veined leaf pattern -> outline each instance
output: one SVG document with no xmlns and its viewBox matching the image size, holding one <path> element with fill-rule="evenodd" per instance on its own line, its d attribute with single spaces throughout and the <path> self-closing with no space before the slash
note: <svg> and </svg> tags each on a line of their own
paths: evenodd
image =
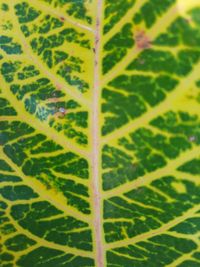
<svg viewBox="0 0 200 267">
<path fill-rule="evenodd" d="M 25 267 L 33 266 L 100 267 L 151 267 L 195 267 L 200 265 L 200 74 L 200 4 L 198 0 L 124 0 L 87 0 L 83 1 L 63 0 L 9 0 L 0 2 L 0 141 L 1 145 L 0 168 L 0 220 L 1 244 L 0 261 L 2 267 L 20 266 Z"/>
</svg>

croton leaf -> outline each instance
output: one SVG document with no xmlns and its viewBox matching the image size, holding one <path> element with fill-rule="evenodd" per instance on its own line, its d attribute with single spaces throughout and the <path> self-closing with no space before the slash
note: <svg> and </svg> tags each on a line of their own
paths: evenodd
<svg viewBox="0 0 200 267">
<path fill-rule="evenodd" d="M 13 0 L 0 0 L 0 7 L 0 176 L 0 224 L 1 240 L 0 267 L 93 267 L 176 267 L 200 267 L 200 0 Z"/>
</svg>

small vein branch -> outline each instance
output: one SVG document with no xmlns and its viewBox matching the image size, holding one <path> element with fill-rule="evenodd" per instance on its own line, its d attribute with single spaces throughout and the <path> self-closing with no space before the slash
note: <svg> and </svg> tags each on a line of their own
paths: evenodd
<svg viewBox="0 0 200 267">
<path fill-rule="evenodd" d="M 57 17 L 58 17 L 63 20 L 77 27 L 87 31 L 94 32 L 92 28 L 88 26 L 81 23 L 75 21 L 65 14 L 60 11 L 60 9 L 53 8 L 45 4 L 43 4 L 40 0 L 38 3 L 38 0 L 33 0 L 30 2 L 33 2 L 35 6 L 37 6 L 39 10 L 43 10 L 44 12 L 49 13 Z"/>
<path fill-rule="evenodd" d="M 138 242 L 140 242 L 142 240 L 149 240 L 147 239 L 154 237 L 152 236 L 160 235 L 168 231 L 169 229 L 191 217 L 200 209 L 200 205 L 198 205 L 188 210 L 180 216 L 176 218 L 161 226 L 161 227 L 154 230 L 152 230 L 146 233 L 141 234 L 131 238 L 125 239 L 127 240 L 116 241 L 112 243 L 106 245 L 107 249 L 112 249 L 120 247 L 122 247 L 135 244 Z"/>
<path fill-rule="evenodd" d="M 21 44 L 23 49 L 25 53 L 28 57 L 42 72 L 57 88 L 58 84 L 60 88 L 63 88 L 64 93 L 70 97 L 74 98 L 77 102 L 82 104 L 85 108 L 86 106 L 88 110 L 89 108 L 89 104 L 87 100 L 79 92 L 73 91 L 66 87 L 66 83 L 60 78 L 59 78 L 53 73 L 48 70 L 48 69 L 37 55 L 34 54 L 28 42 L 21 31 L 20 26 L 20 24 L 19 24 L 14 11 L 14 7 L 13 6 L 13 10 L 12 15 L 13 13 L 13 18 L 16 18 L 15 23 L 15 29 L 21 41 Z"/>
</svg>

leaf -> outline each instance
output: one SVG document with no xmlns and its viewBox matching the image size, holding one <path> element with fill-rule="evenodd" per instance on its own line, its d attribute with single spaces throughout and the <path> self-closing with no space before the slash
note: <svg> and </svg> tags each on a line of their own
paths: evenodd
<svg viewBox="0 0 200 267">
<path fill-rule="evenodd" d="M 1 267 L 19 266 L 24 267 L 34 266 L 43 267 L 65 266 L 70 267 L 127 267 L 160 266 L 170 267 L 177 266 L 181 267 L 200 266 L 200 148 L 200 4 L 198 0 L 185 1 L 181 0 L 120 0 L 116 1 L 88 0 L 84 1 L 62 0 L 9 0 L 0 2 L 0 122 L 1 136 L 0 173 Z"/>
</svg>

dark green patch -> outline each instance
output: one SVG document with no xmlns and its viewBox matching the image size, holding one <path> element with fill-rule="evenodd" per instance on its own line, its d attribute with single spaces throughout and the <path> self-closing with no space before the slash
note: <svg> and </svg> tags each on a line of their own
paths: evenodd
<svg viewBox="0 0 200 267">
<path fill-rule="evenodd" d="M 128 0 L 124 1 L 122 0 L 114 1 L 110 0 L 106 0 L 105 3 L 105 7 L 104 16 L 106 20 L 106 22 L 104 26 L 103 33 L 105 34 L 110 31 L 115 24 L 122 19 L 131 7 L 134 6 L 135 2 L 135 0 Z"/>
<path fill-rule="evenodd" d="M 32 266 L 36 266 L 39 264 L 40 267 L 47 267 L 45 266 L 53 267 L 57 266 L 76 267 L 83 267 L 94 266 L 94 262 L 93 259 L 79 256 L 75 256 L 72 254 L 66 254 L 65 252 L 49 248 L 44 247 L 40 247 L 32 251 L 27 254 L 24 254 L 17 262 L 18 265 L 23 267 Z"/>
<path fill-rule="evenodd" d="M 33 234 L 52 242 L 63 245 L 67 245 L 71 247 L 74 247 L 85 250 L 91 250 L 92 246 L 91 231 L 87 229 L 88 224 L 69 216 L 68 217 L 64 216 L 59 218 L 52 218 L 48 219 L 48 217 L 58 214 L 62 213 L 47 202 L 36 202 L 30 205 L 26 204 L 22 205 L 18 205 L 12 206 L 11 213 L 12 216 L 22 227 L 27 229 Z"/>
<path fill-rule="evenodd" d="M 2 196 L 6 199 L 11 200 L 9 201 L 22 200 L 28 200 L 33 198 L 37 198 L 38 196 L 31 188 L 24 185 L 17 185 L 13 186 L 5 186 L 1 188 L 0 187 L 0 192 Z"/>
<path fill-rule="evenodd" d="M 6 246 L 8 250 L 15 251 L 20 251 L 24 250 L 33 245 L 37 243 L 33 240 L 29 238 L 22 234 L 18 234 L 20 235 L 17 235 L 13 237 L 6 240 L 5 245 Z"/>
<path fill-rule="evenodd" d="M 134 44 L 132 24 L 128 23 L 124 25 L 120 31 L 120 32 L 115 35 L 104 45 L 104 49 L 107 53 L 103 59 L 103 74 L 107 73 L 110 70 L 127 54 L 128 50 L 128 49 L 132 48 Z"/>
</svg>

